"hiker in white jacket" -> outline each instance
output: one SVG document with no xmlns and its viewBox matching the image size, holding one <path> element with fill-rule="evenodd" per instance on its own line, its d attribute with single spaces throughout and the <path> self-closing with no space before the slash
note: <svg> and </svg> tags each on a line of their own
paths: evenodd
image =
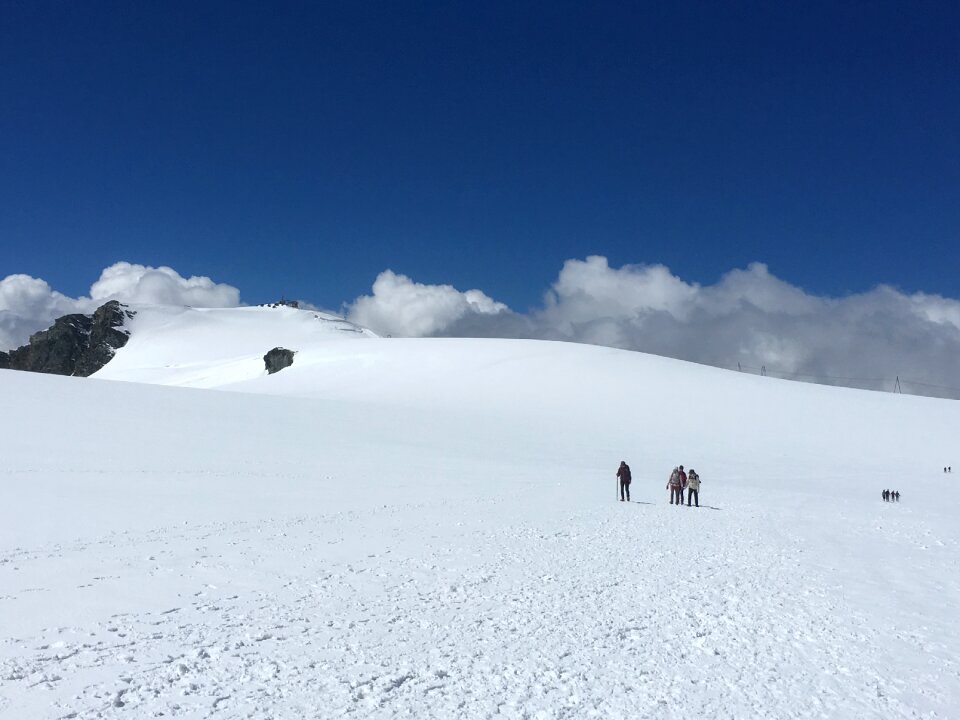
<svg viewBox="0 0 960 720">
<path fill-rule="evenodd" d="M 690 468 L 687 479 L 687 505 L 689 508 L 691 500 L 695 500 L 696 507 L 699 507 L 699 489 L 701 482 L 699 477 L 694 469 Z"/>
</svg>

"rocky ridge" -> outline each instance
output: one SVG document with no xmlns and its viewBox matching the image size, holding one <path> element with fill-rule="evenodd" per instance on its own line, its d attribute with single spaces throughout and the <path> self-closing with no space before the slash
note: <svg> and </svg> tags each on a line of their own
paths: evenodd
<svg viewBox="0 0 960 720">
<path fill-rule="evenodd" d="M 129 331 L 124 328 L 125 321 L 136 314 L 126 306 L 116 301 L 110 301 L 97 309 L 92 315 L 80 314 L 67 315 L 57 319 L 49 329 L 32 334 L 28 344 L 9 352 L 0 352 L 0 369 L 12 369 L 72 376 L 87 377 L 102 368 L 129 339 Z"/>
</svg>

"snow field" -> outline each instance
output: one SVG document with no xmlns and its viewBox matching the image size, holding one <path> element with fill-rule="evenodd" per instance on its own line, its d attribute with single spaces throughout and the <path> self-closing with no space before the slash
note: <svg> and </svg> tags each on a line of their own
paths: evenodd
<svg viewBox="0 0 960 720">
<path fill-rule="evenodd" d="M 931 569 L 948 563 L 956 551 L 902 508 L 888 507 L 876 513 L 886 530 L 871 524 L 850 527 L 851 534 L 907 556 L 891 564 L 868 552 L 851 559 L 872 561 L 852 573 L 830 537 L 817 540 L 811 516 L 797 530 L 782 521 L 791 516 L 729 492 L 738 509 L 678 508 L 666 504 L 661 492 L 645 493 L 654 504 L 598 503 L 566 493 L 544 498 L 543 488 L 525 488 L 509 498 L 451 500 L 448 493 L 422 503 L 374 504 L 361 510 L 167 527 L 143 533 L 122 533 L 99 542 L 21 552 L 1 566 L 48 579 L 43 586 L 18 589 L 4 604 L 28 604 L 38 625 L 15 632 L 2 645 L 3 716 L 16 717 L 243 717 L 719 717 L 949 717 L 959 688 L 955 651 L 957 638 L 948 617 L 930 617 Z M 956 575 L 940 579 L 939 593 L 957 599 Z M 52 596 L 49 607 L 33 604 L 39 595 Z M 899 596 L 909 586 L 922 602 Z M 81 606 L 57 610 L 65 597 Z M 905 569 L 903 560 L 929 558 Z"/>
<path fill-rule="evenodd" d="M 951 718 L 960 714 L 956 492 L 937 466 L 947 464 L 960 414 L 957 403 L 787 383 L 602 348 L 505 341 L 413 341 L 360 338 L 304 344 L 291 368 L 266 378 L 256 351 L 195 362 L 189 379 L 240 392 L 220 392 L 0 372 L 0 394 L 15 411 L 1 417 L 0 522 L 0 717 L 5 718 L 450 718 Z M 183 367 L 153 360 L 135 336 L 106 369 L 183 385 Z M 670 506 L 664 486 L 670 469 L 679 462 L 696 467 L 703 480 L 700 509 Z M 614 473 L 621 458 L 633 467 L 632 504 L 616 502 Z M 884 486 L 903 492 L 900 505 L 880 502 Z"/>
</svg>

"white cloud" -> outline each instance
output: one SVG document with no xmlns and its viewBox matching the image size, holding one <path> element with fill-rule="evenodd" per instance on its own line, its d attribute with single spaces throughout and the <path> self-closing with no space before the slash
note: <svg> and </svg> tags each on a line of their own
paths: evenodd
<svg viewBox="0 0 960 720">
<path fill-rule="evenodd" d="M 414 337 L 438 334 L 469 315 L 495 315 L 507 310 L 506 306 L 493 300 L 478 290 L 461 292 L 449 285 L 426 285 L 414 282 L 404 275 L 399 275 L 388 270 L 381 273 L 374 282 L 372 296 L 362 296 L 347 307 L 348 316 L 352 321 L 369 328 L 382 335 L 392 335 Z"/>
<path fill-rule="evenodd" d="M 649 311 L 663 311 L 679 318 L 685 317 L 698 290 L 675 277 L 662 265 L 645 266 L 629 265 L 619 269 L 610 268 L 606 257 L 592 256 L 583 261 L 569 259 L 564 265 L 557 280 L 546 297 L 545 317 L 561 324 L 574 323 L 610 318 L 632 318 Z"/>
<path fill-rule="evenodd" d="M 48 327 L 56 317 L 68 314 L 89 311 L 90 301 L 86 299 L 73 299 L 53 290 L 46 281 L 23 274 L 13 274 L 0 281 L 0 350 L 14 348 L 26 342 L 31 333 Z"/>
<path fill-rule="evenodd" d="M 765 368 L 768 373 L 887 390 L 898 374 L 906 391 L 960 397 L 960 393 L 919 384 L 960 387 L 960 371 L 955 360 L 960 354 L 960 301 L 921 293 L 909 295 L 887 286 L 840 298 L 815 296 L 774 276 L 761 262 L 728 272 L 714 284 L 704 286 L 682 280 L 663 265 L 630 265 L 611 269 L 606 258 L 595 256 L 582 260 L 568 260 L 545 297 L 543 307 L 521 316 L 476 290 L 484 301 L 476 306 L 450 286 L 421 285 L 405 277 L 383 273 L 375 283 L 373 297 L 363 297 L 347 307 L 351 320 L 396 334 L 450 336 L 519 337 L 568 340 L 637 350 L 724 367 Z"/>
<path fill-rule="evenodd" d="M 91 287 L 91 298 L 99 304 L 111 299 L 130 303 L 172 305 L 186 305 L 196 307 L 234 307 L 240 305 L 239 290 L 233 286 L 215 283 L 208 277 L 202 276 L 182 277 L 172 268 L 163 266 L 156 268 L 124 262 L 118 262 L 104 270 L 98 280 Z"/>
<path fill-rule="evenodd" d="M 118 262 L 104 270 L 91 288 L 89 297 L 70 298 L 54 290 L 44 280 L 21 274 L 11 275 L 0 281 L 0 350 L 15 348 L 27 342 L 31 334 L 50 326 L 57 317 L 73 313 L 89 313 L 108 300 L 116 299 L 126 303 L 188 305 L 199 307 L 232 307 L 240 304 L 238 289 L 229 285 L 216 283 L 207 277 L 183 277 L 169 267 L 155 268 L 123 262 Z"/>
<path fill-rule="evenodd" d="M 960 301 L 948 299 L 937 295 L 929 295 L 922 293 L 916 293 L 910 297 L 917 314 L 935 323 L 951 324 L 960 330 Z"/>
</svg>

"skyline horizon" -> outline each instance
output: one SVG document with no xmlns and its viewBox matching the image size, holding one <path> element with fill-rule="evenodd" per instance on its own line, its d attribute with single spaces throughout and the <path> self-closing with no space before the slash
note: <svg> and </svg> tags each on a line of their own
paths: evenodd
<svg viewBox="0 0 960 720">
<path fill-rule="evenodd" d="M 733 5 L 540 2 L 330 4 L 226 2 L 75 5 L 39 0 L 0 6 L 0 96 L 0 279 L 0 346 L 23 338 L 59 313 L 108 297 L 223 306 L 294 298 L 350 317 L 384 335 L 554 338 L 631 349 L 718 366 L 741 363 L 818 376 L 907 377 L 949 387 L 960 386 L 960 134 L 960 5 L 937 0 L 921 5 L 808 3 L 802 7 L 749 1 Z"/>
<path fill-rule="evenodd" d="M 583 260 L 567 259 L 553 283 L 544 289 L 540 305 L 519 311 L 478 289 L 461 290 L 448 284 L 430 285 L 388 270 L 380 273 L 368 292 L 331 308 L 280 292 L 256 303 L 244 290 L 205 276 L 184 277 L 168 266 L 155 268 L 120 261 L 103 270 L 86 295 L 70 297 L 37 278 L 16 274 L 0 280 L 0 347 L 9 351 L 23 344 L 31 333 L 48 328 L 55 318 L 73 312 L 89 312 L 112 298 L 131 304 L 184 305 L 194 307 L 238 307 L 270 304 L 283 297 L 308 309 L 336 314 L 386 337 L 498 337 L 570 341 L 638 351 L 712 366 L 816 383 L 960 399 L 960 385 L 951 359 L 960 348 L 960 300 L 920 292 L 908 294 L 889 286 L 878 285 L 865 292 L 836 297 L 813 295 L 777 276 L 760 262 L 728 271 L 711 286 L 686 281 L 665 266 L 636 264 L 613 267 L 604 256 L 591 256 Z M 902 326 L 895 333 L 889 329 L 890 322 Z"/>
</svg>

